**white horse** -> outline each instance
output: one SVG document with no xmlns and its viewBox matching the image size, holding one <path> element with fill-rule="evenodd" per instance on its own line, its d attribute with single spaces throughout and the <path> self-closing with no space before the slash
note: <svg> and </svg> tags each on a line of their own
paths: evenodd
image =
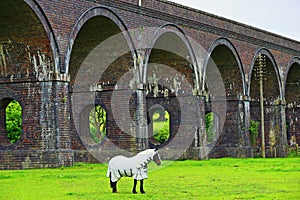
<svg viewBox="0 0 300 200">
<path fill-rule="evenodd" d="M 114 157 L 109 161 L 108 166 L 107 175 L 110 179 L 110 184 L 113 193 L 117 193 L 117 181 L 122 177 L 133 177 L 134 179 L 134 184 L 132 192 L 137 194 L 136 189 L 137 182 L 139 179 L 140 183 L 140 191 L 141 193 L 145 193 L 144 189 L 143 188 L 143 179 L 149 178 L 148 177 L 148 171 L 147 167 L 148 163 L 152 160 L 158 165 L 162 164 L 161 163 L 161 160 L 157 149 L 148 149 L 146 150 L 141 152 L 136 155 L 136 156 L 128 158 L 123 156 L 118 156 Z"/>
</svg>

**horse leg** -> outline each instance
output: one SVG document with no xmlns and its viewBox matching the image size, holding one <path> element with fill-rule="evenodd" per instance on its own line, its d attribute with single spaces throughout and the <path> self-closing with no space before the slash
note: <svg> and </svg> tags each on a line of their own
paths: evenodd
<svg viewBox="0 0 300 200">
<path fill-rule="evenodd" d="M 112 191 L 113 193 L 117 193 L 117 180 L 116 182 L 112 182 Z"/>
<path fill-rule="evenodd" d="M 140 180 L 140 191 L 143 195 L 145 192 L 143 186 L 143 180 Z"/>
<path fill-rule="evenodd" d="M 112 182 L 111 177 L 111 171 L 110 173 L 110 187 L 112 188 L 112 192 L 115 193 L 117 192 L 117 182 Z"/>
<path fill-rule="evenodd" d="M 136 189 L 137 181 L 138 180 L 134 179 L 134 184 L 132 192 L 134 194 L 138 193 L 136 191 Z"/>
</svg>

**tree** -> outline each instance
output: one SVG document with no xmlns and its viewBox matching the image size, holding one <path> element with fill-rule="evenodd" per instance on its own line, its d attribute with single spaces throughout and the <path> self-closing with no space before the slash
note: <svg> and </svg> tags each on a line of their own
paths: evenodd
<svg viewBox="0 0 300 200">
<path fill-rule="evenodd" d="M 16 142 L 21 138 L 22 132 L 22 108 L 20 104 L 15 100 L 12 100 L 7 106 L 5 110 L 6 112 L 6 127 L 7 137 L 10 141 L 10 142 L 14 144 Z"/>
<path fill-rule="evenodd" d="M 106 134 L 106 113 L 105 109 L 101 106 L 100 105 L 96 105 L 94 108 L 94 109 L 91 110 L 89 118 L 90 124 L 90 132 L 91 136 L 96 143 L 100 143 L 102 141 Z"/>
</svg>

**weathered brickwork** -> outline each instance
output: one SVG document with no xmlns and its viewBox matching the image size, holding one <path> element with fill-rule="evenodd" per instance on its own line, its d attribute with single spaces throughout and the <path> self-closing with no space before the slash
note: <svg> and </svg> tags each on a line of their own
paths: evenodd
<svg viewBox="0 0 300 200">
<path fill-rule="evenodd" d="M 68 166 L 77 161 L 98 161 L 100 155 L 104 162 L 117 153 L 116 147 L 132 154 L 142 149 L 157 145 L 152 136 L 151 122 L 150 117 L 157 108 L 164 108 L 170 115 L 170 137 L 168 141 L 160 145 L 163 158 L 174 159 L 178 158 L 235 157 L 251 157 L 260 153 L 261 137 L 258 137 L 256 148 L 251 147 L 249 131 L 250 120 L 260 121 L 259 98 L 259 86 L 255 74 L 255 61 L 260 53 L 266 56 L 266 71 L 264 85 L 265 109 L 265 132 L 267 156 L 286 156 L 290 140 L 294 135 L 300 144 L 299 91 L 300 43 L 274 34 L 187 7 L 163 0 L 70 0 L 57 1 L 40 0 L 0 1 L 0 169 L 15 169 Z M 11 144 L 6 135 L 5 109 L 12 100 L 17 100 L 22 107 L 22 137 L 15 144 Z M 107 135 L 100 144 L 94 144 L 89 133 L 89 113 L 95 104 L 100 105 L 107 111 Z M 205 114 L 209 112 L 213 112 L 220 127 L 215 128 L 220 136 L 213 141 L 214 149 L 208 141 L 205 124 Z M 98 59 L 94 67 L 87 59 L 93 49 L 108 41 L 105 48 L 93 55 Z M 225 87 L 218 88 L 218 76 Z M 117 39 L 108 40 L 113 36 L 120 34 Z M 87 149 L 97 153 L 89 153 Z M 182 151 L 182 155 L 175 154 Z"/>
</svg>

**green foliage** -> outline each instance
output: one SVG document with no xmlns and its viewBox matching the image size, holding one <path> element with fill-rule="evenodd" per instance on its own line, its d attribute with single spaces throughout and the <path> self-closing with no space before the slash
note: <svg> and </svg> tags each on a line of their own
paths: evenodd
<svg viewBox="0 0 300 200">
<path fill-rule="evenodd" d="M 170 136 L 169 125 L 168 123 L 164 123 L 163 126 L 159 132 L 154 134 L 154 136 L 155 140 L 159 142 L 160 143 L 162 143 L 168 140 L 169 136 Z"/>
<path fill-rule="evenodd" d="M 210 112 L 205 115 L 206 125 L 206 126 L 207 142 L 211 142 L 213 141 L 214 133 L 214 113 L 212 112 Z"/>
<path fill-rule="evenodd" d="M 257 139 L 259 127 L 259 122 L 258 122 L 254 120 L 250 120 L 250 127 L 249 127 L 251 142 L 252 146 L 255 147 Z"/>
<path fill-rule="evenodd" d="M 22 132 L 22 108 L 20 104 L 15 100 L 14 100 L 10 102 L 6 108 L 6 127 L 7 137 L 10 141 L 10 142 L 14 144 L 16 142 L 21 138 Z"/>
<path fill-rule="evenodd" d="M 79 163 L 72 167 L 66 167 L 59 169 L 9 170 L 0 170 L 0 199 L 28 199 L 32 200 L 43 199 L 61 199 L 65 200 L 86 199 L 92 200 L 105 199 L 125 199 L 148 200 L 183 199 L 187 200 L 206 199 L 295 199 L 299 199 L 300 194 L 299 185 L 300 157 L 296 158 L 259 159 L 244 159 L 226 158 L 197 161 L 191 160 L 170 162 L 163 160 L 162 165 L 157 167 L 152 161 L 149 166 L 149 178 L 143 182 L 147 194 L 142 194 L 133 195 L 131 192 L 133 184 L 133 178 L 122 178 L 118 183 L 118 193 L 112 193 L 109 184 L 109 180 L 106 176 L 107 168 L 107 164 L 89 164 Z"/>
<path fill-rule="evenodd" d="M 160 143 L 167 141 L 170 136 L 170 131 L 169 118 L 169 114 L 166 110 L 165 112 L 165 121 L 158 121 L 157 119 L 160 117 L 158 112 L 155 112 L 152 119 L 153 119 L 153 131 L 154 139 Z"/>
<path fill-rule="evenodd" d="M 286 130 L 288 133 L 289 129 L 289 124 L 290 124 L 287 118 L 286 120 Z"/>
<path fill-rule="evenodd" d="M 289 158 L 300 157 L 299 153 L 298 155 L 296 151 L 297 150 L 290 149 L 289 152 L 288 156 Z"/>
<path fill-rule="evenodd" d="M 90 122 L 89 126 L 90 130 L 90 134 L 95 143 L 99 143 L 102 141 L 106 134 L 106 112 L 104 108 L 99 105 L 96 105 L 91 111 L 89 117 L 89 122 Z"/>
</svg>

